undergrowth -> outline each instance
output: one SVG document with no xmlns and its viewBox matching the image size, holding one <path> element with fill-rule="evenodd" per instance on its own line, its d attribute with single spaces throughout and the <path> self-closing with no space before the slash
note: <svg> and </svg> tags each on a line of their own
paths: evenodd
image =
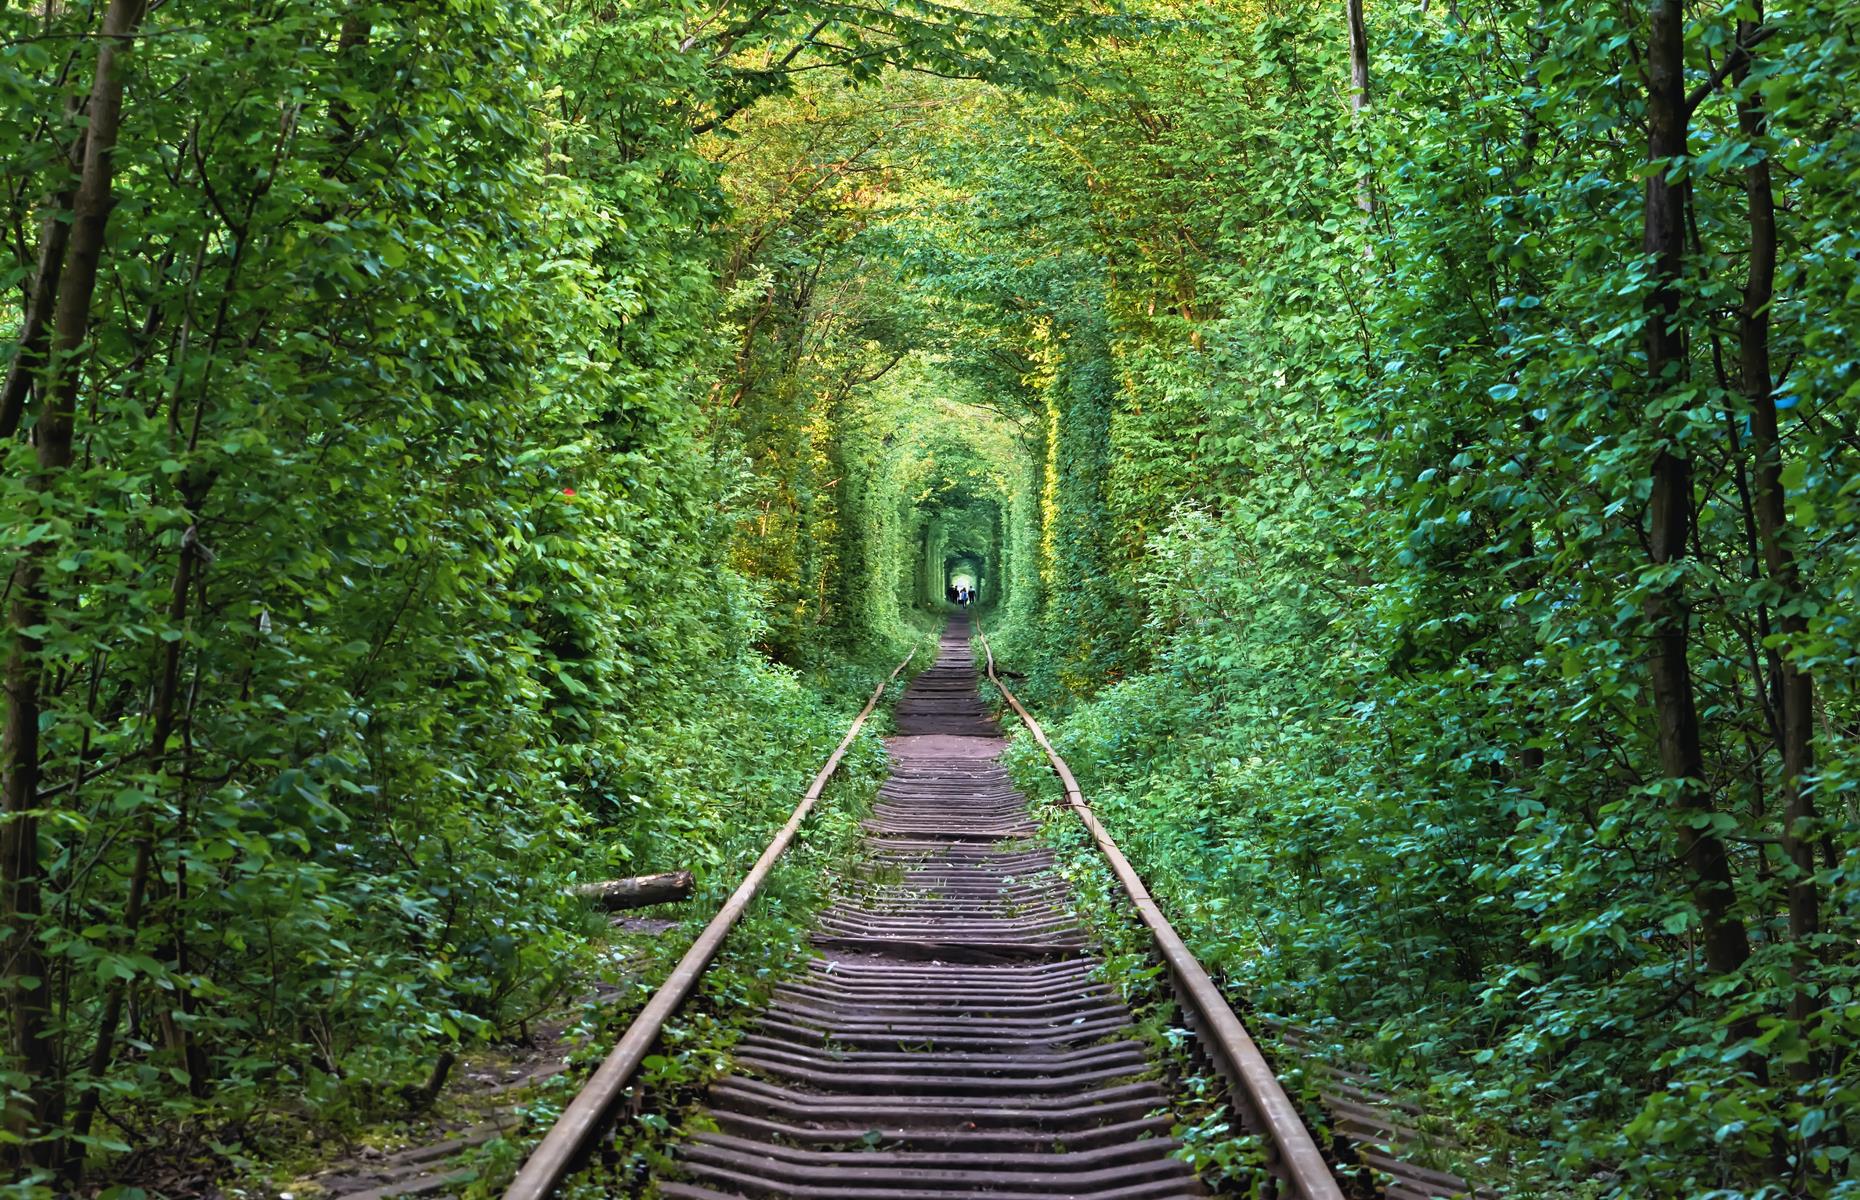
<svg viewBox="0 0 1860 1200">
<path fill-rule="evenodd" d="M 1252 1195 L 1263 1177 L 1264 1148 L 1258 1136 L 1244 1132 L 1226 1096 L 1226 1085 L 1215 1075 L 1182 1019 L 1167 975 L 1142 924 L 1082 822 L 1066 804 L 1062 788 L 1043 750 L 1024 729 L 1018 729 L 1004 758 L 1015 784 L 1032 799 L 1046 838 L 1060 850 L 1060 868 L 1078 899 L 1078 911 L 1104 951 L 1104 978 L 1116 985 L 1138 1017 L 1138 1029 L 1168 1065 L 1177 1088 L 1181 1156 L 1223 1194 Z M 1301 1045 L 1295 1048 L 1280 1035 L 1291 1022 L 1285 1014 L 1256 1012 L 1215 966 L 1208 969 L 1274 1068 L 1279 1081 L 1300 1109 L 1308 1128 L 1333 1161 L 1339 1149 L 1321 1093 L 1321 1081 L 1305 1063 L 1358 1064 L 1377 1061 L 1373 1039 L 1350 1039 L 1332 1023 L 1300 1029 Z M 1479 1173 L 1439 1119 L 1424 1114 L 1402 1116 L 1424 1136 L 1402 1150 L 1403 1156 L 1418 1165 L 1477 1177 Z M 1347 1176 L 1367 1176 L 1371 1168 L 1345 1162 L 1340 1169 Z M 1019 721 L 1003 699 L 997 705 L 1010 729 Z M 1190 943 L 1205 931 L 1191 926 L 1180 931 Z M 985 693 L 999 697 L 999 688 L 984 680 Z M 1385 1089 L 1391 1094 L 1401 1089 L 1391 1082 Z M 1166 896 L 1157 901 L 1168 912 Z"/>
<path fill-rule="evenodd" d="M 697 992 L 674 1016 L 626 1093 L 615 1129 L 601 1141 L 588 1169 L 570 1181 L 561 1194 L 569 1198 L 652 1195 L 651 1180 L 671 1167 L 670 1149 L 681 1137 L 709 1127 L 701 1103 L 709 1085 L 729 1070 L 730 1052 L 780 982 L 795 973 L 811 954 L 807 938 L 818 914 L 829 903 L 838 869 L 856 856 L 863 820 L 888 769 L 883 740 L 891 728 L 890 708 L 909 679 L 908 673 L 891 684 L 796 838 L 701 980 Z M 740 869 L 717 873 L 715 885 L 685 907 L 690 916 L 659 939 L 651 960 L 620 962 L 621 997 L 585 1012 L 570 1070 L 545 1084 L 523 1108 L 523 1134 L 489 1143 L 478 1157 L 479 1179 L 465 1192 L 466 1200 L 489 1200 L 500 1193 L 523 1160 L 653 993 L 766 845 L 772 830 L 755 830 L 734 838 L 726 855 Z M 920 645 L 910 673 L 927 665 L 931 658 Z"/>
</svg>

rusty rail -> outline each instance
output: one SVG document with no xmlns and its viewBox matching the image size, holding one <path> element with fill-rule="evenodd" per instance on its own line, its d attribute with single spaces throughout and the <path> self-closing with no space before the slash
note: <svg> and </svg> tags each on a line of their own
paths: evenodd
<svg viewBox="0 0 1860 1200">
<path fill-rule="evenodd" d="M 545 1200 L 578 1165 L 595 1137 L 606 1127 L 623 1092 L 670 1017 L 682 1005 L 795 836 L 840 762 L 888 687 L 907 667 L 916 654 L 915 648 L 874 691 L 789 818 L 744 879 L 698 937 L 525 1162 L 504 1194 L 504 1200 Z"/>
<path fill-rule="evenodd" d="M 976 628 L 986 656 L 988 676 L 1042 748 L 1064 787 L 1066 802 L 1084 823 L 1155 942 L 1205 1049 L 1228 1084 L 1231 1095 L 1253 1130 L 1264 1134 L 1273 1157 L 1268 1166 L 1288 1184 L 1298 1200 L 1344 1200 L 1333 1172 L 1271 1067 L 1228 1002 L 1160 910 L 1141 879 L 1085 801 L 1070 768 L 1053 747 L 1039 723 L 998 676 L 991 646 L 978 624 Z"/>
</svg>

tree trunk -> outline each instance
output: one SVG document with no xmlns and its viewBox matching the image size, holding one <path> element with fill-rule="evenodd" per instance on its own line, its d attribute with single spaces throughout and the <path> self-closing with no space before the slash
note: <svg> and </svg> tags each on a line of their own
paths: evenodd
<svg viewBox="0 0 1860 1200">
<path fill-rule="evenodd" d="M 1361 116 L 1369 104 L 1370 91 L 1369 56 L 1362 0 L 1345 0 L 1351 68 L 1351 106 L 1353 126 L 1360 125 Z M 1375 211 L 1370 171 L 1366 163 L 1358 183 L 1358 206 L 1366 213 Z"/>
<path fill-rule="evenodd" d="M 1688 655 L 1688 613 L 1682 580 L 1656 584 L 1642 604 L 1652 634 L 1651 677 L 1661 767 L 1672 788 L 1678 838 L 1702 921 L 1706 964 L 1716 975 L 1737 971 L 1749 956 L 1746 926 L 1735 912 L 1735 889 L 1724 841 L 1711 829 L 1712 803 L 1704 785 L 1705 768 Z M 1684 263 L 1684 184 L 1668 182 L 1666 163 L 1686 153 L 1689 130 L 1684 89 L 1684 12 L 1681 0 L 1652 0 L 1647 64 L 1650 173 L 1645 184 L 1644 251 L 1654 259 L 1656 284 L 1646 301 L 1646 342 L 1653 421 L 1662 425 L 1661 398 L 1684 379 L 1686 350 L 1679 324 L 1680 284 Z M 1650 558 L 1657 567 L 1672 567 L 1686 558 L 1693 506 L 1691 465 L 1663 436 L 1652 469 L 1649 541 Z"/>
<path fill-rule="evenodd" d="M 457 1061 L 456 1053 L 450 1050 L 441 1052 L 430 1071 L 428 1077 L 421 1085 L 401 1087 L 400 1092 L 413 1112 L 422 1113 L 431 1109 Z"/>
<path fill-rule="evenodd" d="M 1351 65 L 1351 106 L 1353 115 L 1358 115 L 1367 107 L 1369 100 L 1369 60 L 1362 0 L 1346 0 L 1346 15 Z"/>
<path fill-rule="evenodd" d="M 571 889 L 572 894 L 590 901 L 607 912 L 688 899 L 693 889 L 693 874 L 683 870 L 578 885 Z"/>
<path fill-rule="evenodd" d="M 1754 509 L 1765 568 L 1778 593 L 1777 624 L 1785 639 L 1794 639 L 1807 631 L 1807 621 L 1791 604 L 1802 594 L 1799 572 L 1789 541 L 1779 428 L 1770 359 L 1769 330 L 1778 244 L 1770 163 L 1766 154 L 1745 168 L 1750 249 L 1749 269 L 1739 319 L 1740 361 L 1743 390 L 1750 403 L 1754 467 Z M 1785 648 L 1772 660 L 1776 678 L 1777 733 L 1782 762 L 1780 787 L 1784 808 L 1781 846 L 1794 871 L 1788 887 L 1788 917 L 1791 939 L 1800 946 L 1814 937 L 1819 927 L 1819 892 L 1814 880 L 1813 832 L 1814 807 L 1801 782 L 1813 768 L 1812 748 L 1814 693 L 1812 677 L 1796 667 Z M 1747 142 L 1758 145 L 1766 135 L 1767 118 L 1761 95 L 1753 91 L 1741 94 L 1737 107 L 1740 130 Z M 1811 988 L 1798 987 L 1791 999 L 1791 1016 L 1805 1021 L 1816 1008 Z M 1739 22 L 1738 43 L 1748 44 L 1764 19 L 1760 1 L 1753 21 Z M 1748 78 L 1749 61 L 1745 58 L 1733 76 L 1741 86 Z M 1812 1078 L 1816 1064 L 1800 1063 L 1796 1074 Z"/>
<path fill-rule="evenodd" d="M 71 225 L 65 218 L 75 204 L 74 182 L 84 162 L 87 135 L 79 130 L 65 159 L 72 178 L 62 181 L 47 199 L 48 208 L 41 225 L 39 255 L 28 299 L 28 305 L 14 355 L 0 390 L 0 440 L 12 438 L 20 424 L 36 372 L 45 365 L 44 353 L 62 276 Z M 78 108 L 75 95 L 66 102 L 66 125 L 75 124 Z"/>
<path fill-rule="evenodd" d="M 15 1067 L 27 1076 L 23 1107 L 13 1111 L 14 1132 L 32 1138 L 11 1153 L 27 1163 L 56 1166 L 59 1148 L 38 1139 L 62 1122 L 64 1095 L 49 1025 L 52 983 L 37 937 L 41 905 L 41 872 L 35 811 L 40 778 L 39 731 L 43 669 L 41 640 L 27 631 L 43 624 L 50 613 L 42 562 L 50 543 L 40 541 L 22 553 L 11 581 L 12 599 L 8 616 L 12 644 L 3 670 L 8 712 L 0 744 L 0 788 L 7 818 L 0 844 L 0 922 L 14 930 L 8 952 L 10 975 L 38 982 L 16 987 L 11 997 L 10 1049 Z M 73 204 L 62 282 L 55 307 L 46 382 L 35 431 L 37 467 L 30 486 L 41 496 L 53 492 L 72 461 L 76 403 L 82 372 L 76 356 L 88 337 L 90 312 L 112 198 L 112 160 L 120 118 L 123 84 L 115 66 L 122 44 L 133 37 L 143 12 L 143 0 L 112 0 L 103 18 L 89 107 L 83 166 Z"/>
<path fill-rule="evenodd" d="M 113 1059 L 116 1033 L 122 1018 L 129 983 L 119 978 L 111 982 L 98 1023 L 96 1037 L 88 1063 L 88 1087 L 78 1098 L 71 1125 L 69 1140 L 61 1157 L 61 1174 L 66 1183 L 74 1187 L 82 1180 L 87 1149 L 85 1140 L 90 1134 L 100 1102 L 101 1082 Z M 127 945 L 133 947 L 141 924 L 151 866 L 152 846 L 146 837 L 137 842 L 124 918 Z"/>
<path fill-rule="evenodd" d="M 88 1136 L 95 1119 L 101 1082 L 113 1059 L 116 1035 L 129 982 L 119 979 L 111 983 L 88 1064 L 88 1089 L 79 1097 L 71 1125 L 71 1145 L 62 1158 L 65 1180 L 73 1186 L 81 1180 L 84 1166 L 84 1138 Z M 177 721 L 182 639 L 163 641 L 152 708 L 149 753 L 153 770 L 162 770 Z M 125 914 L 126 948 L 133 948 L 145 908 L 155 840 L 152 820 L 145 812 L 137 839 Z M 171 591 L 168 618 L 171 628 L 181 629 L 186 619 L 187 599 L 199 558 L 197 526 L 192 524 L 185 531 Z M 204 1095 L 206 1069 L 203 1054 L 184 1029 L 169 1021 L 171 1048 L 187 1067 L 191 1094 Z M 204 493 L 199 491 L 187 497 L 190 509 L 197 510 Z M 185 963 L 177 952 L 176 969 L 185 973 Z M 177 862 L 177 886 L 186 867 Z"/>
</svg>

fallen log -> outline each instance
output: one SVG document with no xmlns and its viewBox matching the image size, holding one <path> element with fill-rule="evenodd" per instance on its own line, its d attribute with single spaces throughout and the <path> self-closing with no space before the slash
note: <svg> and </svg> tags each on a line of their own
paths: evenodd
<svg viewBox="0 0 1860 1200">
<path fill-rule="evenodd" d="M 687 869 L 576 885 L 570 889 L 570 894 L 586 899 L 605 911 L 614 911 L 688 899 L 693 892 L 693 875 Z"/>
</svg>

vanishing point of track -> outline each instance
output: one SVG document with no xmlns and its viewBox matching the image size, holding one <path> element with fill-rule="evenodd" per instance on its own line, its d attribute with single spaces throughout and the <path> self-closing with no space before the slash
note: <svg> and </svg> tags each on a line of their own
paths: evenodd
<svg viewBox="0 0 1860 1200">
<path fill-rule="evenodd" d="M 896 708 L 891 772 L 865 825 L 865 854 L 812 934 L 814 957 L 799 976 L 781 985 L 734 1050 L 732 1071 L 708 1090 L 708 1126 L 675 1146 L 676 1167 L 654 1183 L 666 1200 L 957 1200 L 1025 1196 L 1105 1200 L 1161 1200 L 1209 1194 L 1179 1156 L 1162 1068 L 1132 1029 L 1132 1014 L 1098 977 L 1101 964 L 1023 798 L 996 759 L 1006 743 L 982 704 L 966 614 L 945 629 L 936 662 L 911 681 Z M 1098 822 L 1032 716 L 1003 685 L 1002 693 L 1052 759 L 1065 789 L 1150 934 L 1202 1055 L 1224 1080 L 1242 1124 L 1262 1139 L 1268 1158 L 1260 1195 L 1343 1200 L 1337 1178 L 1254 1043 Z M 881 685 L 772 845 L 525 1164 L 505 1200 L 541 1200 L 587 1157 L 617 1109 L 626 1084 L 669 1015 L 682 1003 L 800 824 L 883 691 Z M 1466 1185 L 1450 1176 L 1414 1170 L 1384 1152 L 1385 1186 L 1351 1191 L 1397 1198 L 1463 1194 Z M 1376 1108 L 1359 1105 L 1337 1127 L 1367 1126 L 1362 1149 L 1385 1150 Z"/>
</svg>

